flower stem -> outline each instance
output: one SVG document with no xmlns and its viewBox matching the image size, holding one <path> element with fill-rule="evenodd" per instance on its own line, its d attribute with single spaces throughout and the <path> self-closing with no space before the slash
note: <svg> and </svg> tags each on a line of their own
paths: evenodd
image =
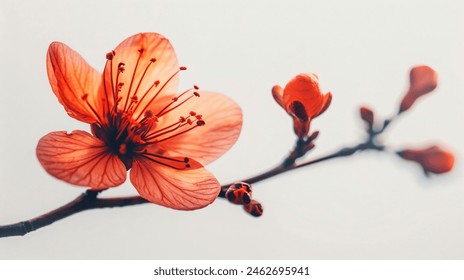
<svg viewBox="0 0 464 280">
<path fill-rule="evenodd" d="M 139 196 L 122 197 L 114 198 L 98 198 L 98 194 L 102 191 L 97 191 L 87 190 L 72 201 L 58 208 L 47 213 L 32 219 L 8 225 L 0 226 L 0 237 L 17 236 L 22 236 L 28 233 L 49 225 L 57 221 L 68 217 L 72 215 L 86 210 L 103 208 L 122 207 L 148 203 L 148 201 Z M 377 144 L 373 139 L 376 135 L 371 135 L 365 142 L 352 147 L 344 148 L 328 155 L 304 162 L 296 164 L 295 160 L 304 155 L 304 153 L 295 158 L 291 158 L 292 164 L 288 165 L 289 157 L 294 157 L 294 153 L 291 153 L 282 163 L 275 167 L 258 175 L 242 180 L 237 180 L 253 184 L 284 173 L 290 171 L 318 163 L 331 159 L 349 156 L 357 152 L 369 149 L 383 151 L 384 147 Z M 231 184 L 226 184 L 221 186 L 221 190 L 217 197 L 224 197 L 225 193 Z M 297 144 L 295 149 L 299 149 Z"/>
<path fill-rule="evenodd" d="M 121 207 L 146 203 L 147 201 L 139 196 L 120 198 L 101 199 L 96 196 L 102 191 L 96 191 L 88 190 L 72 201 L 65 205 L 45 214 L 32 219 L 8 225 L 0 226 L 0 237 L 17 236 L 22 236 L 28 233 L 49 225 L 56 221 L 63 219 L 77 213 L 87 210 L 100 208 Z"/>
</svg>

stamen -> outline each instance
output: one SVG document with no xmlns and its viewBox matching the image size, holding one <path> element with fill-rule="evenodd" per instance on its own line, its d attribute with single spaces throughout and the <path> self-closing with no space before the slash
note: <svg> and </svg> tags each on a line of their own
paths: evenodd
<svg viewBox="0 0 464 280">
<path fill-rule="evenodd" d="M 159 88 L 158 92 L 154 95 L 144 107 L 141 112 L 145 111 L 148 107 L 156 98 L 165 87 L 180 71 L 181 70 L 178 70 L 167 80 L 166 81 L 161 88 Z M 160 83 L 158 79 L 144 94 L 140 100 L 139 104 L 134 108 L 134 111 L 136 111 L 138 107 L 141 103 L 144 98 L 152 88 L 154 85 L 156 88 L 159 84 Z M 140 114 L 141 115 L 137 116 L 136 121 L 142 115 Z"/>
<path fill-rule="evenodd" d="M 88 98 L 88 94 L 86 93 L 81 96 L 82 101 L 84 101 L 94 114 L 94 115 L 99 123 L 102 124 L 103 124 L 102 120 L 101 120 L 99 115 L 93 106 L 89 103 Z"/>
<path fill-rule="evenodd" d="M 200 121 L 197 121 L 196 125 L 190 128 L 173 135 L 172 135 L 160 140 L 157 140 L 156 143 L 159 143 L 170 139 L 186 133 L 198 127 L 202 126 L 206 124 L 203 120 L 198 120 Z"/>
<path fill-rule="evenodd" d="M 106 60 L 104 70 L 105 72 L 108 66 L 108 61 L 110 61 L 110 66 L 111 88 L 113 92 L 113 88 L 112 69 L 112 60 L 114 56 L 114 51 L 107 53 L 106 58 L 107 56 L 107 62 Z M 106 76 L 104 71 L 103 76 L 103 86 L 106 99 L 106 103 L 104 99 L 101 101 L 106 104 L 108 112 L 110 112 L 110 104 L 109 104 L 107 88 L 106 83 Z M 103 115 L 107 115 L 105 111 Z"/>
<path fill-rule="evenodd" d="M 139 80 L 139 82 L 134 92 L 133 96 L 135 96 L 137 94 L 138 90 L 139 89 L 143 79 L 144 79 L 145 76 L 150 66 L 155 62 L 156 62 L 156 59 L 154 58 L 152 58 L 146 67 L 142 75 Z"/>
<path fill-rule="evenodd" d="M 121 63 L 118 64 L 118 70 L 116 76 L 116 80 L 113 84 L 113 80 L 112 79 L 113 98 L 114 103 L 113 106 L 113 111 L 116 112 L 117 110 L 118 103 L 119 103 L 121 99 L 118 96 L 118 95 L 121 90 L 124 83 L 120 82 L 119 81 L 119 76 L 124 72 L 125 68 L 124 69 L 125 64 L 121 62 Z M 113 68 L 111 64 L 111 70 Z M 111 71 L 111 77 L 112 75 L 113 77 L 112 73 Z"/>
<path fill-rule="evenodd" d="M 164 156 L 158 154 L 150 153 L 149 153 L 145 150 L 142 154 L 145 158 L 150 160 L 156 163 L 179 170 L 183 170 L 191 167 L 189 163 L 189 158 L 178 159 Z"/>
<path fill-rule="evenodd" d="M 138 50 L 139 54 L 136 64 L 133 71 L 132 76 L 129 87 L 127 93 L 127 95 L 123 109 L 123 111 L 126 111 L 126 106 L 127 106 L 130 95 L 130 94 L 132 87 L 136 74 L 137 70 L 142 54 L 144 50 L 143 48 L 142 48 Z"/>
<path fill-rule="evenodd" d="M 113 59 L 115 55 L 115 51 L 113 49 L 112 51 L 107 53 L 106 55 L 106 59 L 108 60 L 112 60 Z"/>
<path fill-rule="evenodd" d="M 155 131 L 148 135 L 147 136 L 145 139 L 147 141 L 151 140 L 163 135 L 173 132 L 179 128 L 187 124 L 184 122 L 179 122 L 181 121 L 174 123 L 159 130 Z"/>
<path fill-rule="evenodd" d="M 194 89 L 192 88 L 181 93 L 179 96 L 172 98 L 172 102 L 171 102 L 167 105 L 159 112 L 156 114 L 159 118 L 160 117 L 174 110 L 182 105 L 192 98 L 193 96 L 197 96 L 194 91 L 193 95 L 190 96 L 181 102 L 181 103 L 166 111 L 165 110 L 167 109 L 176 102 L 185 94 L 190 91 Z"/>
</svg>

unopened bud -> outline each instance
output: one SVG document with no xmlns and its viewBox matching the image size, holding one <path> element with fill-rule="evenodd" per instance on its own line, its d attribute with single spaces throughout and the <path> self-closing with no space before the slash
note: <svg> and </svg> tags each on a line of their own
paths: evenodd
<svg viewBox="0 0 464 280">
<path fill-rule="evenodd" d="M 410 87 L 408 91 L 404 97 L 400 105 L 399 113 L 408 110 L 415 102 L 418 98 L 433 91 L 437 87 L 438 83 L 438 76 L 436 72 L 430 67 L 425 65 L 421 65 L 412 68 L 410 72 Z"/>
<path fill-rule="evenodd" d="M 360 109 L 360 115 L 361 119 L 365 121 L 368 125 L 371 129 L 372 128 L 374 121 L 374 113 L 370 108 L 363 106 Z"/>
<path fill-rule="evenodd" d="M 453 154 L 440 148 L 435 145 L 430 147 L 422 149 L 407 149 L 397 152 L 398 155 L 404 159 L 414 161 L 420 164 L 426 174 L 431 173 L 440 174 L 445 173 L 451 171 L 454 165 L 455 158 Z"/>
<path fill-rule="evenodd" d="M 245 211 L 255 217 L 260 217 L 263 213 L 263 208 L 261 203 L 255 200 L 252 200 L 251 202 L 243 207 Z"/>
</svg>

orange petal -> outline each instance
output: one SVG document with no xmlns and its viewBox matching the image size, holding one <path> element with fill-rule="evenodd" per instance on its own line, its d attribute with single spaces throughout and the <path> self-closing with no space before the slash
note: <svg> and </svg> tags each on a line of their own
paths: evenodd
<svg viewBox="0 0 464 280">
<path fill-rule="evenodd" d="M 142 197 L 153 203 L 167 207 L 180 210 L 192 210 L 202 208 L 212 203 L 218 195 L 220 190 L 220 185 L 216 178 L 202 166 L 195 169 L 179 170 L 159 164 L 143 156 L 139 156 L 134 160 L 132 168 L 130 172 L 130 178 L 132 183 Z"/>
<path fill-rule="evenodd" d="M 272 89 L 272 94 L 275 100 L 281 107 L 285 109 L 285 105 L 283 99 L 283 89 L 279 85 L 275 85 Z"/>
<path fill-rule="evenodd" d="M 60 102 L 70 116 L 78 120 L 88 123 L 94 123 L 98 118 L 95 113 L 91 108 L 95 109 L 99 108 L 98 101 L 98 89 L 100 85 L 101 75 L 94 69 L 76 52 L 63 43 L 57 42 L 53 42 L 49 47 L 47 55 L 47 72 L 52 89 Z M 85 95 L 88 103 L 85 102 L 84 97 Z"/>
<path fill-rule="evenodd" d="M 177 109 L 163 116 L 163 123 L 167 124 L 177 122 L 180 115 L 188 115 L 191 110 L 202 116 L 206 124 L 204 126 L 198 127 L 187 133 L 179 135 L 158 144 L 164 150 L 168 151 L 169 155 L 187 157 L 194 159 L 205 165 L 213 161 L 218 158 L 228 150 L 237 140 L 241 130 L 242 122 L 242 115 L 240 107 L 231 99 L 223 95 L 217 93 L 205 92 L 199 91 L 200 97 L 194 98 Z"/>
<path fill-rule="evenodd" d="M 36 151 L 38 159 L 46 171 L 51 175 L 57 178 L 72 184 L 82 186 L 86 186 L 96 190 L 112 187 L 122 184 L 126 178 L 126 170 L 124 165 L 120 159 L 116 156 L 112 155 L 107 152 L 103 142 L 97 138 L 84 131 L 74 131 L 70 133 L 63 131 L 49 133 L 40 139 Z"/>
<path fill-rule="evenodd" d="M 104 79 L 110 107 L 114 104 L 114 100 L 113 93 L 118 84 L 123 84 L 119 93 L 120 102 L 117 106 L 121 109 L 128 107 L 132 98 L 136 96 L 138 103 L 134 108 L 134 118 L 137 118 L 145 109 L 155 105 L 154 98 L 167 93 L 171 94 L 176 92 L 178 85 L 178 75 L 179 67 L 175 52 L 168 39 L 159 34 L 153 33 L 141 33 L 130 37 L 125 40 L 116 47 L 113 58 L 107 62 L 104 73 Z M 123 65 L 119 63 L 123 63 L 124 72 L 118 74 L 118 66 Z"/>
<path fill-rule="evenodd" d="M 284 90 L 283 99 L 285 105 L 288 113 L 290 113 L 290 107 L 293 102 L 297 101 L 304 105 L 305 109 L 307 115 L 311 118 L 315 116 L 320 112 L 323 105 L 324 99 L 320 91 L 318 80 L 317 76 L 313 74 L 299 74 L 290 81 L 289 81 Z"/>
<path fill-rule="evenodd" d="M 313 117 L 319 116 L 327 110 L 331 103 L 332 98 L 332 94 L 329 92 L 323 96 L 323 100 L 321 109 L 317 115 Z"/>
</svg>

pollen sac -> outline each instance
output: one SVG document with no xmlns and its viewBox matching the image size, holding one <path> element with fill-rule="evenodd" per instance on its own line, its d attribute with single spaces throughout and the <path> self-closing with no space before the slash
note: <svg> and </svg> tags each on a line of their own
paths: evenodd
<svg viewBox="0 0 464 280">
<path fill-rule="evenodd" d="M 252 200 L 252 188 L 250 184 L 242 182 L 238 182 L 231 185 L 227 191 L 226 190 L 225 196 L 230 202 L 236 204 L 245 205 L 249 204 Z"/>
<path fill-rule="evenodd" d="M 255 200 L 253 200 L 248 204 L 243 206 L 244 210 L 251 215 L 255 217 L 260 217 L 263 213 L 263 207 L 261 203 Z"/>
</svg>

